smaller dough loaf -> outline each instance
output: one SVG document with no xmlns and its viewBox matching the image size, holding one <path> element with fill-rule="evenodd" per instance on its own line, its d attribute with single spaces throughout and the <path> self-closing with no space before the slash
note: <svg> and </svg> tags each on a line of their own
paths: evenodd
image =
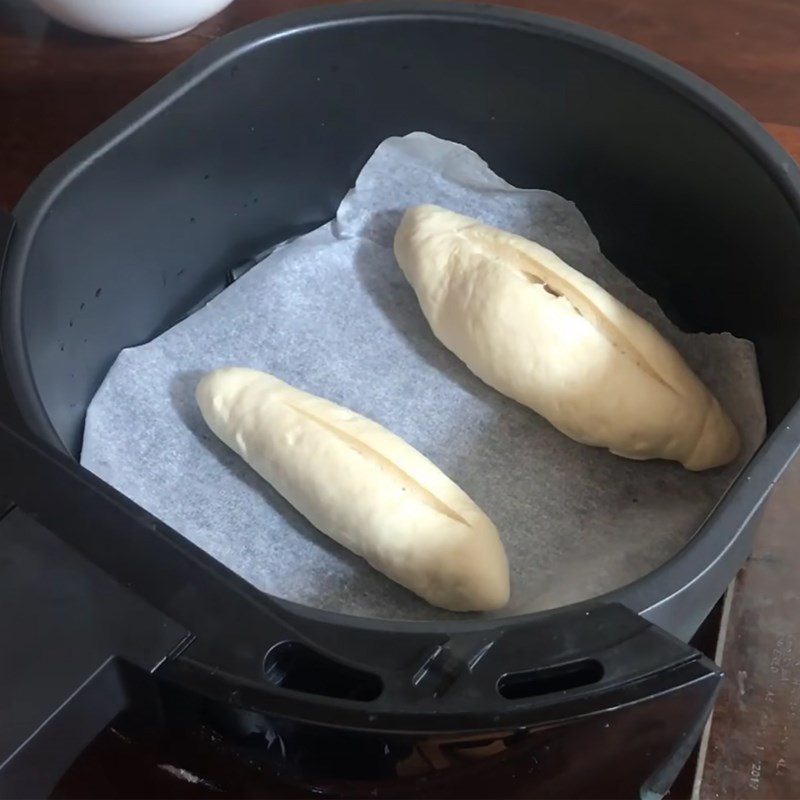
<svg viewBox="0 0 800 800">
<path fill-rule="evenodd" d="M 408 209 L 397 231 L 393 247 L 400 267 L 415 290 L 422 309 L 436 337 L 488 385 L 541 414 L 563 433 L 582 443 L 607 448 L 617 455 L 640 460 L 656 458 L 676 460 L 689 470 L 702 470 L 729 463 L 740 449 L 739 433 L 717 400 L 691 370 L 677 351 L 650 325 L 590 279 L 568 265 L 543 246 L 436 206 L 426 205 Z"/>
<path fill-rule="evenodd" d="M 378 570 L 436 606 L 456 611 L 483 611 L 502 608 L 509 600 L 509 571 L 505 552 L 494 524 L 465 493 L 417 450 L 373 421 L 326 400 L 293 388 L 269 374 L 246 368 L 221 368 L 202 377 L 195 394 L 203 417 L 213 432 L 238 454 L 317 528 L 367 561 Z"/>
</svg>

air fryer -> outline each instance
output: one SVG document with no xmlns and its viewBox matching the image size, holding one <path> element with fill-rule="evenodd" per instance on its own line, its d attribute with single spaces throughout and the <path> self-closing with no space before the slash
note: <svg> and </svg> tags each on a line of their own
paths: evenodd
<svg viewBox="0 0 800 800">
<path fill-rule="evenodd" d="M 17 505 L 7 541 L 15 566 L 1 592 L 6 615 L 0 685 L 13 687 L 12 722 L 0 736 L 0 783 L 6 795 L 45 793 L 96 732 L 122 712 L 141 725 L 181 727 L 202 719 L 249 759 L 276 769 L 291 783 L 333 795 L 437 796 L 454 774 L 532 774 L 541 797 L 604 796 L 620 777 L 614 766 L 624 757 L 629 781 L 643 793 L 663 794 L 701 731 L 722 676 L 719 669 L 686 643 L 748 555 L 762 502 L 798 447 L 800 379 L 800 228 L 797 171 L 789 158 L 747 114 L 710 87 L 669 62 L 605 34 L 544 16 L 464 4 L 377 3 L 315 10 L 258 22 L 210 45 L 59 158 L 34 182 L 0 229 L 8 245 L 0 290 L 4 390 L 0 391 L 2 487 Z M 688 330 L 729 330 L 756 343 L 768 420 L 768 439 L 681 552 L 642 580 L 579 605 L 514 617 L 437 622 L 364 620 L 287 603 L 261 593 L 77 464 L 85 408 L 120 349 L 155 337 L 224 285 L 227 273 L 273 245 L 328 221 L 378 142 L 417 129 L 475 148 L 514 185 L 545 188 L 576 201 L 610 258 Z M 193 225 L 186 208 L 202 208 L 205 225 Z M 47 658 L 33 651 L 38 635 L 47 641 Z M 162 281 L 180 263 L 183 281 Z M 61 603 L 52 588 L 73 582 Z M 253 125 L 269 134 L 256 139 L 247 134 Z M 242 206 L 255 191 L 261 203 Z"/>
</svg>

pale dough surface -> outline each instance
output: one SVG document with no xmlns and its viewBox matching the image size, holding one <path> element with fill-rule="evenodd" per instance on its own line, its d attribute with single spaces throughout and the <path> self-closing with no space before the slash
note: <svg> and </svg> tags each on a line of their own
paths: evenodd
<svg viewBox="0 0 800 800">
<path fill-rule="evenodd" d="M 740 449 L 739 433 L 717 400 L 692 371 L 677 351 L 648 323 L 595 283 L 540 244 L 434 205 L 420 205 L 406 211 L 393 243 L 398 263 L 415 290 L 425 316 L 439 340 L 490 386 L 541 414 L 563 433 L 582 443 L 604 447 L 618 455 L 638 460 L 658 458 L 678 461 L 691 470 L 702 470 L 728 464 Z"/>
<path fill-rule="evenodd" d="M 202 377 L 195 394 L 204 419 L 214 433 L 249 464 L 317 528 L 370 563 L 374 567 L 434 605 L 453 611 L 489 611 L 505 606 L 509 598 L 509 571 L 506 555 L 496 529 L 484 512 L 450 479 L 418 451 L 380 425 L 341 406 L 295 388 L 258 369 L 220 368 Z"/>
</svg>

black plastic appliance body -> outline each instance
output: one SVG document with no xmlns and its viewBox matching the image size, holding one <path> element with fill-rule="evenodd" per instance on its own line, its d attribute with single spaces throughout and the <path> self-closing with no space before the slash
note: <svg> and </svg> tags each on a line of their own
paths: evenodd
<svg viewBox="0 0 800 800">
<path fill-rule="evenodd" d="M 701 729 L 721 678 L 719 670 L 685 643 L 745 560 L 763 501 L 800 444 L 800 178 L 791 160 L 748 115 L 716 91 L 669 62 L 605 34 L 539 15 L 466 4 L 380 3 L 315 10 L 257 23 L 212 44 L 66 153 L 38 178 L 0 228 L 5 254 L 0 295 L 3 372 L 0 393 L 0 490 L 18 505 L 4 517 L 0 551 L 14 567 L 0 589 L 5 612 L 0 627 L 6 653 L 0 660 L 4 729 L 0 737 L 0 787 L 7 795 L 41 794 L 104 723 L 131 706 L 170 726 L 190 718 L 211 720 L 252 757 L 271 764 L 289 779 L 335 794 L 436 794 L 452 772 L 534 774 L 542 796 L 600 796 L 622 778 L 613 765 L 625 758 L 632 786 L 662 794 Z M 607 596 L 556 611 L 501 619 L 435 623 L 371 621 L 324 613 L 266 597 L 76 463 L 85 407 L 120 349 L 150 339 L 225 285 L 227 273 L 276 243 L 329 220 L 366 159 L 382 138 L 422 130 L 469 145 L 515 185 L 548 188 L 577 202 L 610 259 L 659 300 L 676 322 L 692 330 L 729 330 L 756 342 L 769 423 L 769 439 L 685 548 L 662 568 Z"/>
</svg>

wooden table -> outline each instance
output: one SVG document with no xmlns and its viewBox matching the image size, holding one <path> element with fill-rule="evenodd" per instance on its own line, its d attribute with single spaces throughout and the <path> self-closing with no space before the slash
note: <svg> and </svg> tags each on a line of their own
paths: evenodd
<svg viewBox="0 0 800 800">
<path fill-rule="evenodd" d="M 800 462 L 784 477 L 769 505 L 752 561 L 737 579 L 727 599 L 717 656 L 729 674 L 700 757 L 702 769 L 694 786 L 699 798 L 800 798 L 800 609 L 797 577 L 800 572 L 800 542 L 796 535 L 800 513 Z M 0 206 L 11 207 L 38 172 L 52 159 L 213 38 L 253 20 L 294 8 L 320 4 L 320 0 L 237 0 L 229 9 L 185 36 L 161 44 L 135 45 L 87 37 L 52 23 L 26 0 L 0 0 Z M 781 0 L 506 0 L 506 4 L 563 16 L 607 30 L 644 45 L 676 61 L 717 86 L 755 115 L 796 157 L 800 157 L 800 2 Z M 58 789 L 58 796 L 235 796 L 235 789 L 194 782 L 173 762 L 177 752 L 126 752 L 124 743 L 107 734 L 89 751 Z M 688 796 L 692 775 L 687 772 L 676 796 Z"/>
</svg>

